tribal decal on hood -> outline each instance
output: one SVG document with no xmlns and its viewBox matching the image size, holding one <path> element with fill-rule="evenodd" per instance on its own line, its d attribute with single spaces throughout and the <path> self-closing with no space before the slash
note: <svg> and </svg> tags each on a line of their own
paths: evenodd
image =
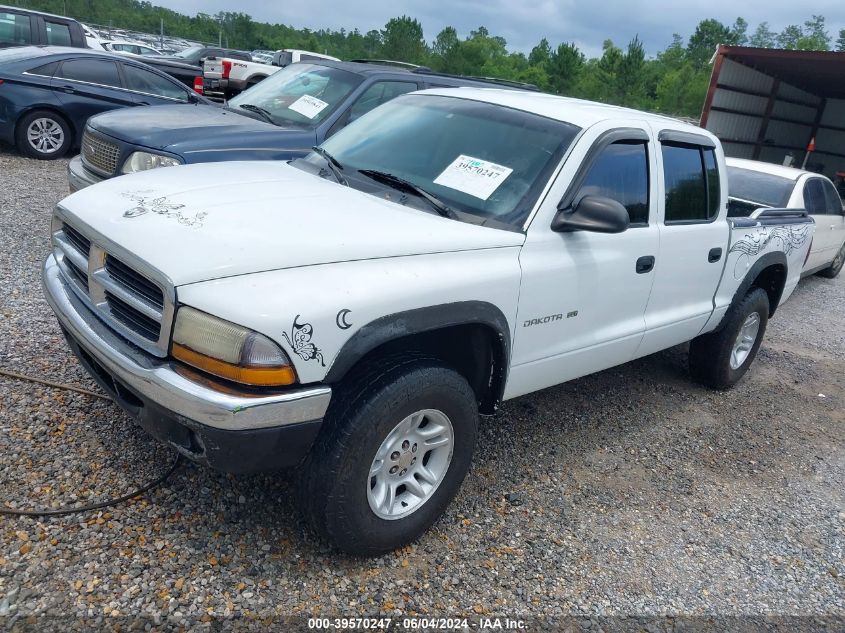
<svg viewBox="0 0 845 633">
<path fill-rule="evenodd" d="M 180 224 L 199 229 L 208 212 L 197 212 L 191 217 L 182 213 L 180 209 L 184 208 L 185 204 L 171 203 L 165 196 L 155 198 L 143 194 L 151 194 L 154 190 L 141 190 L 132 192 L 126 192 L 120 195 L 135 202 L 137 206 L 127 210 L 122 215 L 126 218 L 135 218 L 148 213 L 152 213 L 177 220 Z"/>
<path fill-rule="evenodd" d="M 770 227 L 759 227 L 752 233 L 746 234 L 743 238 L 732 245 L 729 252 L 740 252 L 750 256 L 755 256 L 763 251 L 773 242 L 777 242 L 787 256 L 804 245 L 811 234 L 811 225 L 803 224 L 799 225 Z"/>
</svg>

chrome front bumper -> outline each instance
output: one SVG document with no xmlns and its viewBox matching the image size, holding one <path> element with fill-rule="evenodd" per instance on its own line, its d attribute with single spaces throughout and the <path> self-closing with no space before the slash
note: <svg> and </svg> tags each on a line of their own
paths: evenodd
<svg viewBox="0 0 845 633">
<path fill-rule="evenodd" d="M 81 156 L 77 156 L 68 163 L 67 173 L 69 188 L 72 193 L 94 184 L 100 182 L 104 179 L 85 168 L 82 162 Z"/>
<path fill-rule="evenodd" d="M 214 389 L 210 380 L 208 385 L 191 380 L 180 372 L 172 361 L 156 358 L 131 345 L 105 325 L 93 312 L 81 302 L 63 277 L 54 256 L 50 255 L 45 262 L 43 270 L 43 283 L 46 297 L 63 328 L 78 346 L 104 368 L 113 378 L 145 401 L 149 401 L 165 411 L 203 426 L 224 431 L 243 431 L 283 427 L 323 419 L 331 398 L 331 389 L 325 386 L 305 387 L 271 395 L 259 395 Z"/>
</svg>

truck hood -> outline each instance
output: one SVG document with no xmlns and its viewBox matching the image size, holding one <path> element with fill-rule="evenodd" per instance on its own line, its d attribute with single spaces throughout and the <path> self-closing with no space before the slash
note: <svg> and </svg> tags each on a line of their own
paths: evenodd
<svg viewBox="0 0 845 633">
<path fill-rule="evenodd" d="M 176 286 L 202 281 L 265 271 L 340 262 L 522 245 L 524 234 L 469 224 L 401 205 L 331 182 L 278 161 L 216 163 L 165 168 L 107 180 L 71 195 L 59 205 L 84 226 L 154 267 Z"/>
<path fill-rule="evenodd" d="M 201 156 L 207 152 L 215 154 L 212 160 L 231 160 L 240 151 L 255 149 L 297 150 L 301 153 L 309 151 L 316 141 L 315 130 L 301 127 L 283 128 L 276 125 L 212 105 L 198 104 L 181 104 L 169 106 L 144 107 L 114 110 L 90 118 L 89 125 L 95 130 L 124 142 L 174 153 L 183 157 L 187 163 L 204 162 L 210 159 Z"/>
</svg>

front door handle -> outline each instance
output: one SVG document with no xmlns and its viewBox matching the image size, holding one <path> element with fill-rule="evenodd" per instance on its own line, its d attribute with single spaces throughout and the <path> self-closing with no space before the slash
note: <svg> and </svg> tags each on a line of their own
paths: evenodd
<svg viewBox="0 0 845 633">
<path fill-rule="evenodd" d="M 72 86 L 66 85 L 61 88 L 62 92 L 63 91 L 70 94 L 74 94 L 77 90 Z"/>
<path fill-rule="evenodd" d="M 636 262 L 636 274 L 644 274 L 649 272 L 653 269 L 655 262 L 655 256 L 641 256 Z"/>
<path fill-rule="evenodd" d="M 713 263 L 718 262 L 721 258 L 723 252 L 722 248 L 712 248 L 708 254 L 708 262 Z"/>
</svg>

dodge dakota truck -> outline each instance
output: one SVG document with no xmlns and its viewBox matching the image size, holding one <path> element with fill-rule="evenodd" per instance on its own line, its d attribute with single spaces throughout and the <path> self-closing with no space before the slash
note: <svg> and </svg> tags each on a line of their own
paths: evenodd
<svg viewBox="0 0 845 633">
<path fill-rule="evenodd" d="M 492 415 L 501 402 L 689 341 L 691 376 L 715 388 L 731 387 L 745 375 L 761 344 L 768 321 L 797 285 L 815 226 L 804 210 L 766 209 L 728 220 L 724 154 L 716 137 L 699 128 L 656 115 L 536 93 L 490 89 L 461 88 L 422 91 L 393 99 L 339 132 L 306 157 L 287 163 L 270 161 L 193 165 L 143 172 L 87 188 L 59 202 L 52 223 L 53 250 L 43 268 L 44 289 L 72 350 L 102 388 L 151 434 L 196 462 L 233 473 L 295 468 L 299 505 L 314 529 L 343 551 L 374 556 L 416 539 L 440 516 L 463 482 L 473 455 L 480 415 Z"/>
</svg>

